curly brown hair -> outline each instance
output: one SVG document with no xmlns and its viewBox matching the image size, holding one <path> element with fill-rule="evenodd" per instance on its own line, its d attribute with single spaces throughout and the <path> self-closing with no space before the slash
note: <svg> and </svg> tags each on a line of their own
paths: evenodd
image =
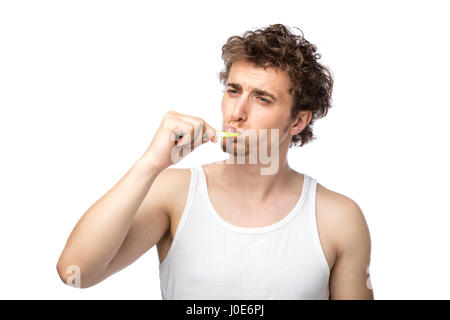
<svg viewBox="0 0 450 320">
<path fill-rule="evenodd" d="M 312 112 L 312 119 L 302 132 L 292 137 L 290 146 L 302 146 L 316 138 L 311 131 L 314 121 L 325 116 L 331 106 L 333 83 L 333 77 L 331 71 L 317 61 L 322 57 L 317 51 L 316 46 L 304 39 L 302 30 L 298 29 L 302 35 L 293 34 L 288 28 L 281 24 L 273 24 L 268 27 L 251 31 L 247 31 L 241 36 L 230 36 L 222 49 L 222 58 L 225 64 L 224 70 L 219 73 L 219 79 L 225 87 L 232 64 L 238 60 L 244 60 L 251 63 L 257 67 L 267 68 L 276 67 L 287 73 L 291 80 L 292 86 L 288 91 L 293 97 L 293 105 L 291 109 L 291 120 L 295 119 L 299 111 L 308 110 Z"/>
</svg>

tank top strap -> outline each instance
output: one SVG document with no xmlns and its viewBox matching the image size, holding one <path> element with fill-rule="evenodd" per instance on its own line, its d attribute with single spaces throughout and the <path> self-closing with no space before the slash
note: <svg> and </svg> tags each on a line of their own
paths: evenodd
<svg viewBox="0 0 450 320">
<path fill-rule="evenodd" d="M 308 217 L 306 218 L 312 222 L 314 221 L 312 220 L 317 218 L 315 216 L 316 208 L 316 195 L 317 183 L 316 179 L 304 173 L 305 179 L 304 183 L 306 184 L 304 190 L 305 194 L 304 209 Z"/>
<path fill-rule="evenodd" d="M 305 178 L 305 183 L 307 183 L 305 190 L 306 194 L 305 195 L 306 200 L 305 198 L 306 205 L 307 205 L 310 212 L 311 212 L 311 210 L 315 211 L 316 192 L 317 186 L 317 180 L 314 178 L 306 174 L 304 174 Z"/>
<path fill-rule="evenodd" d="M 318 183 L 316 179 L 312 177 L 309 177 L 309 184 L 306 205 L 305 210 L 307 218 L 307 223 L 310 227 L 313 239 L 312 243 L 316 251 L 319 256 L 321 266 L 324 271 L 329 277 L 330 271 L 328 263 L 326 259 L 325 253 L 323 249 L 319 234 L 319 231 L 317 219 L 317 208 L 316 204 L 317 198 L 317 187 Z"/>
<path fill-rule="evenodd" d="M 191 183 L 190 190 L 193 194 L 192 197 L 195 197 L 193 196 L 199 194 L 202 192 L 203 184 L 203 179 L 201 169 L 202 171 L 201 165 L 197 164 L 190 167 L 191 173 Z"/>
<path fill-rule="evenodd" d="M 197 196 L 201 181 L 198 170 L 195 166 L 190 168 L 191 174 L 190 178 L 190 182 L 187 196 L 184 208 L 179 221 L 175 234 L 170 247 L 166 256 L 159 266 L 160 270 L 167 265 L 172 258 L 173 252 L 177 246 L 179 239 L 184 232 L 189 221 L 192 217 L 192 209 L 195 204 Z"/>
</svg>

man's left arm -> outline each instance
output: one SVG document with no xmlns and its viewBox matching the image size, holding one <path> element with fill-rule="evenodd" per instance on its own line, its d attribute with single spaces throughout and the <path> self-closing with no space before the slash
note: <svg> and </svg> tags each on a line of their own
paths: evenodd
<svg viewBox="0 0 450 320">
<path fill-rule="evenodd" d="M 369 230 L 366 221 L 360 208 L 353 200 L 347 199 L 344 206 L 340 206 L 344 212 L 339 213 L 338 225 L 335 226 L 339 232 L 337 239 L 337 259 L 331 271 L 329 284 L 330 290 L 330 299 L 340 299 L 344 300 L 357 299 L 374 300 L 373 292 L 369 276 L 369 270 L 371 250 L 371 243 Z"/>
</svg>

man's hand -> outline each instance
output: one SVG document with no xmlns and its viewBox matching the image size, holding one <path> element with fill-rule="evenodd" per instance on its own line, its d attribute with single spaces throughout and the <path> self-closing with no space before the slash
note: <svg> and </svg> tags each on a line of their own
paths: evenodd
<svg viewBox="0 0 450 320">
<path fill-rule="evenodd" d="M 149 147 L 141 158 L 145 161 L 148 160 L 156 168 L 161 171 L 173 164 L 177 163 L 185 156 L 194 150 L 198 146 L 209 141 L 216 142 L 215 129 L 200 118 L 182 114 L 174 111 L 168 111 L 165 115 Z"/>
</svg>

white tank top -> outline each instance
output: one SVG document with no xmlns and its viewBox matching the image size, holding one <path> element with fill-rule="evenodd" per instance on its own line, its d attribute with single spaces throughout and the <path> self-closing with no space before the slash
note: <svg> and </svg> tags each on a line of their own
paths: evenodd
<svg viewBox="0 0 450 320">
<path fill-rule="evenodd" d="M 316 222 L 315 205 L 317 183 L 315 179 L 305 174 L 301 196 L 290 213 L 278 222 L 267 226 L 255 228 L 240 227 L 228 223 L 217 213 L 208 196 L 206 176 L 201 165 L 191 167 L 191 179 L 186 204 L 169 251 L 159 267 L 160 284 L 162 299 L 190 300 L 229 299 L 241 300 L 250 299 L 329 299 L 328 283 L 330 271 L 320 241 Z"/>
</svg>

